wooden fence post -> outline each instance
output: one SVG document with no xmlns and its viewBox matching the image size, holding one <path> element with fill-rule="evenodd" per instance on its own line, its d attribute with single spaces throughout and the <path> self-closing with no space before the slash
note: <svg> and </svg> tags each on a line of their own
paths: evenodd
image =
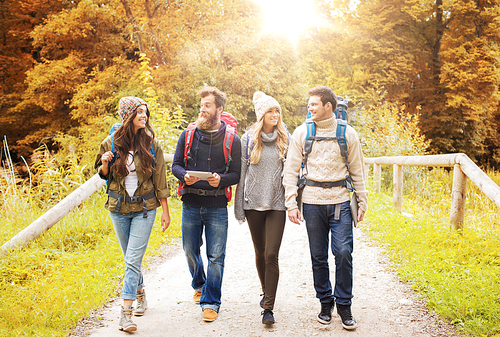
<svg viewBox="0 0 500 337">
<path fill-rule="evenodd" d="M 403 189 L 403 170 L 401 165 L 394 164 L 393 167 L 393 204 L 397 211 L 401 213 L 402 211 Z"/>
<path fill-rule="evenodd" d="M 467 177 L 461 168 L 461 165 L 455 163 L 454 168 L 452 194 L 450 217 L 450 225 L 452 230 L 458 230 L 463 228 L 463 223 L 465 214 L 466 194 L 466 189 Z"/>
<path fill-rule="evenodd" d="M 375 185 L 375 189 L 376 193 L 380 193 L 381 187 L 381 165 L 379 164 L 374 164 L 373 176 L 373 180 Z"/>
</svg>

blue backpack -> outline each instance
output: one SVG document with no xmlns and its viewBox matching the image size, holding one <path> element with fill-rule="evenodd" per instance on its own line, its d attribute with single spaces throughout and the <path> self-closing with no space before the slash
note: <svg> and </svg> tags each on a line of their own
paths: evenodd
<svg viewBox="0 0 500 337">
<path fill-rule="evenodd" d="M 316 130 L 316 125 L 311 119 L 311 115 L 309 111 L 305 123 L 307 129 L 305 142 L 304 145 L 304 160 L 301 167 L 301 174 L 298 180 L 299 191 L 306 185 L 319 186 L 327 188 L 338 186 L 346 186 L 349 192 L 353 191 L 352 179 L 350 175 L 348 160 L 348 148 L 345 135 L 348 123 L 347 120 L 347 100 L 339 96 L 337 98 L 337 107 L 334 113 L 337 121 L 336 137 L 319 137 L 315 136 Z M 307 174 L 307 162 L 309 153 L 312 151 L 312 146 L 314 141 L 336 141 L 339 143 L 341 154 L 344 158 L 347 166 L 348 174 L 344 180 L 333 182 L 315 182 L 305 178 L 305 174 Z"/>
<path fill-rule="evenodd" d="M 147 200 L 156 196 L 155 192 L 153 192 L 143 196 L 123 196 L 109 190 L 109 179 L 106 181 L 107 185 L 106 193 L 110 196 L 118 200 L 117 204 L 115 208 L 115 212 L 119 212 L 120 207 L 122 202 L 125 201 L 129 202 L 136 203 L 142 202 L 143 206 L 143 217 L 147 218 L 146 200 Z M 111 138 L 111 151 L 113 155 L 112 159 L 109 163 L 109 169 L 113 165 L 116 159 L 120 157 L 119 152 L 115 150 L 114 143 L 114 134 L 116 131 L 123 123 L 115 123 L 111 128 L 109 134 Z M 156 155 L 153 144 L 151 146 L 150 152 L 153 156 L 154 160 L 153 163 L 153 167 L 155 167 Z M 153 185 L 155 184 L 154 179 L 154 175 L 153 173 L 152 178 Z"/>
</svg>

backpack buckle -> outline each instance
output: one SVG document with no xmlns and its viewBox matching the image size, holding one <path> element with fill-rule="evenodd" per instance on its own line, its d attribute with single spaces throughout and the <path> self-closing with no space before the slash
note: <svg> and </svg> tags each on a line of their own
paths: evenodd
<svg viewBox="0 0 500 337">
<path fill-rule="evenodd" d="M 134 196 L 130 197 L 130 202 L 133 203 L 137 203 L 142 202 L 142 197 L 140 196 Z"/>
<path fill-rule="evenodd" d="M 306 153 L 310 153 L 312 151 L 313 139 L 306 139 L 304 145 L 304 152 Z"/>
</svg>

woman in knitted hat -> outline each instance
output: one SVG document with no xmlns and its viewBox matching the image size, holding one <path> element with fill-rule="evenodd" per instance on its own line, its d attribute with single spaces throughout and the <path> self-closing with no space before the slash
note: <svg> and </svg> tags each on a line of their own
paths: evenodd
<svg viewBox="0 0 500 337">
<path fill-rule="evenodd" d="M 278 255 L 286 219 L 286 212 L 284 190 L 282 183 L 282 176 L 283 164 L 288 148 L 288 133 L 282 121 L 281 114 L 281 107 L 275 98 L 258 91 L 254 95 L 253 100 L 257 120 L 250 130 L 244 134 L 241 140 L 242 148 L 242 161 L 240 179 L 236 193 L 234 210 L 236 219 L 243 223 L 247 219 L 253 241 L 256 258 L 256 265 L 263 292 L 263 297 L 260 304 L 264 310 L 262 320 L 263 324 L 271 324 L 275 323 L 273 311 L 279 275 Z"/>
<path fill-rule="evenodd" d="M 145 101 L 136 97 L 122 97 L 119 104 L 119 114 L 122 120 L 122 125 L 117 124 L 112 128 L 119 127 L 113 132 L 101 144 L 96 160 L 95 165 L 101 178 L 107 181 L 107 187 L 108 199 L 104 207 L 109 210 L 112 223 L 125 260 L 125 271 L 121 296 L 123 300 L 119 324 L 119 329 L 125 331 L 137 331 L 137 326 L 132 320 L 132 315 L 142 316 L 147 308 L 141 266 L 155 219 L 157 207 L 162 206 L 161 224 L 164 231 L 169 227 L 170 219 L 167 198 L 170 194 L 167 186 L 164 156 L 160 145 L 149 122 L 149 111 Z M 134 300 L 137 300 L 135 311 L 132 306 Z"/>
</svg>

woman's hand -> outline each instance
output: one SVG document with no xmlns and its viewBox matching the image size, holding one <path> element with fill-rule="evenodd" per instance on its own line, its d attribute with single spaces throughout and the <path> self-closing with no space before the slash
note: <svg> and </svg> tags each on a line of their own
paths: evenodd
<svg viewBox="0 0 500 337">
<path fill-rule="evenodd" d="M 161 220 L 162 232 L 166 232 L 165 231 L 169 226 L 171 221 L 169 213 L 168 201 L 167 198 L 163 198 L 159 200 L 161 204 L 163 212 L 161 216 Z"/>
<path fill-rule="evenodd" d="M 167 211 L 167 212 L 164 211 L 161 216 L 161 220 L 162 232 L 166 232 L 164 231 L 169 227 L 170 223 L 170 216 L 168 210 Z"/>
<path fill-rule="evenodd" d="M 109 164 L 111 160 L 112 160 L 114 156 L 112 152 L 111 151 L 107 151 L 102 155 L 101 160 L 102 164 L 101 173 L 106 177 L 109 172 Z"/>
<path fill-rule="evenodd" d="M 114 156 L 112 152 L 111 151 L 107 151 L 102 155 L 101 160 L 104 166 L 108 167 L 109 163 L 113 158 Z"/>
</svg>

